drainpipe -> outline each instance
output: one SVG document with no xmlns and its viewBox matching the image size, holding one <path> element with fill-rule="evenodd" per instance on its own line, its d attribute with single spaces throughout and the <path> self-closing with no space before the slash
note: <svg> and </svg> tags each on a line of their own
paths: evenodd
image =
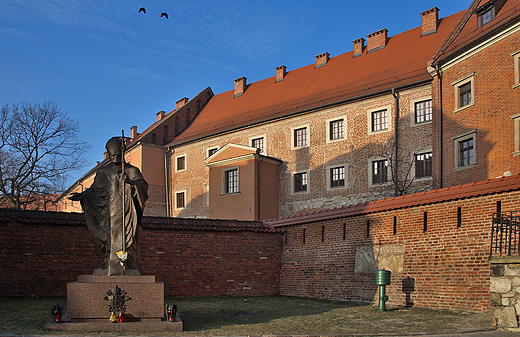
<svg viewBox="0 0 520 337">
<path fill-rule="evenodd" d="M 172 147 L 168 146 L 166 151 L 165 154 L 165 184 L 166 204 L 166 217 L 170 217 L 171 213 L 170 209 L 169 188 L 169 176 L 168 172 L 169 172 L 168 168 L 168 164 L 170 160 L 171 156 L 171 155 L 175 153 L 175 149 Z"/>
<path fill-rule="evenodd" d="M 256 196 L 257 200 L 256 211 L 256 220 L 261 220 L 260 217 L 260 210 L 261 200 L 260 195 L 261 197 L 260 189 L 260 185 L 261 181 L 260 176 L 260 163 L 263 159 L 259 154 L 258 160 L 256 160 L 256 177 L 257 175 L 256 184 Z"/>
<path fill-rule="evenodd" d="M 399 116 L 399 109 L 400 111 L 399 102 L 399 93 L 395 92 L 395 88 L 392 88 L 392 94 L 395 100 L 395 123 L 394 127 L 395 131 L 394 130 L 395 140 L 395 158 L 394 162 L 395 169 L 394 173 L 395 177 L 395 182 L 397 185 L 398 181 L 398 151 L 399 147 L 398 138 Z M 394 190 L 394 195 L 398 197 L 398 192 L 396 187 Z"/>
<path fill-rule="evenodd" d="M 437 64 L 436 68 L 438 79 L 438 98 L 439 102 L 438 121 L 439 126 L 438 132 L 439 138 L 438 140 L 439 144 L 438 157 L 439 167 L 438 171 L 439 173 L 438 180 L 439 178 L 438 188 L 443 188 L 443 111 L 442 88 L 442 74 L 441 70 Z"/>
</svg>

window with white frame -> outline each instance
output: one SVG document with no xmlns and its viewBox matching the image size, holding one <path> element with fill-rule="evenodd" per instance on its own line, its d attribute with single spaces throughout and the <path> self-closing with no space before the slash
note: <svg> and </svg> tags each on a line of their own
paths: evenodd
<svg viewBox="0 0 520 337">
<path fill-rule="evenodd" d="M 239 191 L 239 170 L 237 166 L 236 168 L 232 168 L 223 170 L 223 183 L 222 181 L 223 189 L 223 194 L 227 194 L 238 193 Z"/>
<path fill-rule="evenodd" d="M 430 99 L 428 100 L 420 101 L 414 103 L 414 116 L 415 124 L 420 124 L 430 122 L 432 121 L 432 100 Z"/>
<path fill-rule="evenodd" d="M 415 167 L 415 176 L 416 178 L 420 178 L 431 177 L 432 175 L 432 167 L 433 159 L 432 152 L 426 152 L 424 153 L 419 153 L 415 155 L 414 165 Z"/>
<path fill-rule="evenodd" d="M 175 209 L 181 209 L 186 207 L 186 195 L 185 191 L 175 192 Z"/>
<path fill-rule="evenodd" d="M 180 156 L 176 157 L 176 171 L 182 171 L 186 170 L 186 156 L 184 155 L 182 156 Z"/>
<path fill-rule="evenodd" d="M 477 130 L 472 131 L 452 138 L 454 140 L 455 162 L 455 169 L 461 169 L 473 166 L 477 164 L 476 159 L 476 137 Z"/>
<path fill-rule="evenodd" d="M 372 161 L 371 166 L 371 181 L 372 185 L 383 184 L 388 182 L 388 171 L 389 161 L 386 159 L 379 159 L 381 160 L 376 160 Z"/>
<path fill-rule="evenodd" d="M 388 130 L 388 111 L 386 108 L 385 110 L 373 111 L 371 114 L 371 130 L 372 132 L 376 132 Z"/>
<path fill-rule="evenodd" d="M 455 95 L 455 106 L 454 112 L 475 105 L 474 84 L 474 77 L 475 73 L 473 73 L 453 83 Z"/>
<path fill-rule="evenodd" d="M 513 156 L 519 156 L 520 154 L 520 113 L 517 113 L 517 114 L 510 116 L 513 121 L 514 125 L 514 149 Z"/>
<path fill-rule="evenodd" d="M 334 121 L 329 121 L 329 140 L 334 140 L 343 139 L 344 137 L 344 119 L 342 118 L 343 119 L 332 120 Z"/>
<path fill-rule="evenodd" d="M 251 146 L 260 150 L 261 153 L 265 153 L 265 146 L 264 137 L 257 137 L 259 138 L 255 138 L 251 139 Z"/>
<path fill-rule="evenodd" d="M 294 172 L 292 182 L 293 180 L 293 193 L 297 193 L 308 192 L 308 172 L 304 171 L 306 172 L 301 172 L 295 173 Z"/>
<path fill-rule="evenodd" d="M 340 164 L 342 165 L 327 166 L 328 176 L 327 183 L 328 185 L 328 189 L 337 189 L 346 187 L 346 174 L 347 170 L 345 164 Z"/>
</svg>

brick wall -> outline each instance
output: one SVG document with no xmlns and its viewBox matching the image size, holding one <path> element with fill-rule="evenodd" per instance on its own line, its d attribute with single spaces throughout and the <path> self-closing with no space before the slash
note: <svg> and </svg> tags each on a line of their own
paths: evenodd
<svg viewBox="0 0 520 337">
<path fill-rule="evenodd" d="M 252 296 L 278 294 L 278 290 L 282 243 L 281 234 L 271 231 L 250 229 L 237 231 L 237 226 L 232 224 L 221 225 L 217 222 L 195 220 L 205 228 L 183 224 L 182 220 L 158 218 L 145 218 L 147 222 L 139 242 L 139 258 L 143 275 L 156 275 L 156 280 L 165 282 L 165 295 L 185 297 L 200 296 Z M 100 243 L 91 235 L 86 227 L 83 214 L 43 212 L 0 210 L 0 220 L 2 227 L 0 238 L 0 296 L 66 296 L 66 283 L 77 281 L 77 275 L 89 274 L 101 265 Z"/>
<path fill-rule="evenodd" d="M 386 288 L 392 305 L 412 305 L 429 308 L 474 311 L 491 310 L 490 297 L 490 266 L 488 262 L 490 243 L 492 213 L 497 210 L 497 201 L 501 202 L 502 211 L 520 210 L 520 191 L 510 192 L 401 208 L 385 211 L 364 213 L 362 208 L 357 216 L 335 217 L 328 220 L 297 223 L 299 218 L 289 219 L 295 224 L 284 226 L 274 225 L 284 232 L 284 249 L 280 289 L 282 295 L 342 300 L 378 301 L 377 288 L 374 284 L 374 273 L 356 273 L 356 253 L 363 247 L 374 247 L 376 264 L 378 259 L 378 253 L 388 247 L 402 247 L 405 253 L 401 256 L 401 266 L 392 270 L 391 285 Z M 458 227 L 457 216 L 459 206 L 462 213 L 462 222 Z M 424 225 L 424 215 L 427 211 L 426 231 Z M 396 225 L 394 235 L 394 216 Z"/>
</svg>

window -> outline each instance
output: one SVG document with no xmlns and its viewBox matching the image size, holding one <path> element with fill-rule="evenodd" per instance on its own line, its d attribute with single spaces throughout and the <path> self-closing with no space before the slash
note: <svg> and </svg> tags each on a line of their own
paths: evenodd
<svg viewBox="0 0 520 337">
<path fill-rule="evenodd" d="M 346 165 L 342 164 L 343 165 L 339 165 L 328 167 L 327 166 L 328 174 L 328 189 L 334 189 L 346 187 Z"/>
<path fill-rule="evenodd" d="M 255 138 L 251 140 L 251 146 L 260 149 L 261 154 L 262 153 L 265 153 L 264 140 L 263 136 L 258 138 Z"/>
<path fill-rule="evenodd" d="M 208 153 L 207 157 L 209 157 L 218 151 L 218 148 L 214 147 L 216 148 L 212 148 L 208 149 Z"/>
<path fill-rule="evenodd" d="M 182 192 L 178 192 L 176 193 L 175 208 L 178 209 L 185 208 L 186 203 L 185 200 L 185 193 L 183 190 Z"/>
<path fill-rule="evenodd" d="M 294 193 L 303 192 L 307 192 L 308 188 L 308 173 L 306 172 L 300 172 L 302 173 L 298 173 L 294 174 L 293 179 L 294 185 L 293 183 L 294 188 L 294 190 L 293 188 Z"/>
<path fill-rule="evenodd" d="M 459 99 L 460 107 L 463 107 L 471 103 L 471 83 L 467 83 L 459 87 Z"/>
<path fill-rule="evenodd" d="M 431 177 L 432 175 L 432 152 L 428 152 L 426 153 L 416 154 L 415 157 L 415 177 L 418 178 Z"/>
<path fill-rule="evenodd" d="M 344 138 L 344 119 L 340 119 L 338 120 L 330 121 L 329 124 L 329 140 L 333 140 L 342 139 Z"/>
<path fill-rule="evenodd" d="M 514 126 L 514 149 L 513 156 L 519 156 L 520 154 L 520 113 L 515 114 L 509 117 L 513 120 Z"/>
<path fill-rule="evenodd" d="M 380 184 L 388 182 L 388 160 L 377 160 L 372 162 L 372 184 Z"/>
<path fill-rule="evenodd" d="M 307 145 L 307 127 L 304 127 L 302 128 L 295 129 L 293 130 L 294 134 L 294 143 L 293 141 L 294 147 L 302 147 Z"/>
<path fill-rule="evenodd" d="M 471 106 L 475 105 L 474 90 L 474 78 L 475 72 L 451 84 L 455 87 L 455 108 L 454 113 L 461 109 L 464 109 Z"/>
<path fill-rule="evenodd" d="M 427 100 L 425 101 L 415 102 L 414 106 L 415 116 L 415 124 L 430 122 L 432 121 L 432 102 L 431 100 Z"/>
<path fill-rule="evenodd" d="M 223 194 L 239 193 L 239 179 L 238 168 L 232 168 L 234 169 L 224 170 Z"/>
<path fill-rule="evenodd" d="M 463 140 L 458 143 L 459 147 L 459 167 L 466 166 L 470 165 L 474 163 L 474 142 L 473 137 L 469 139 Z"/>
<path fill-rule="evenodd" d="M 383 110 L 372 112 L 371 124 L 372 126 L 372 132 L 374 132 L 383 131 L 388 129 L 388 114 L 386 109 L 384 110 Z"/>
<path fill-rule="evenodd" d="M 478 27 L 481 27 L 493 20 L 495 16 L 495 8 L 493 5 L 490 9 L 488 6 L 483 6 L 478 14 Z"/>
<path fill-rule="evenodd" d="M 520 50 L 518 50 L 511 54 L 513 58 L 514 76 L 514 83 L 513 88 L 517 88 L 520 87 Z"/>
<path fill-rule="evenodd" d="M 186 156 L 178 156 L 180 157 L 176 157 L 176 171 L 181 171 L 186 170 Z"/>
<path fill-rule="evenodd" d="M 455 160 L 454 165 L 456 170 L 474 166 L 477 165 L 476 158 L 476 134 L 478 130 L 474 130 L 469 132 L 452 138 L 454 140 Z"/>
</svg>

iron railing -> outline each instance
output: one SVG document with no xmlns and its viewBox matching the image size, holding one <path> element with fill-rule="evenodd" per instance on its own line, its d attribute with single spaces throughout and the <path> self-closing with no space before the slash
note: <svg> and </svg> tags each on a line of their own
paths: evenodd
<svg viewBox="0 0 520 337">
<path fill-rule="evenodd" d="M 510 211 L 508 212 L 498 212 L 493 214 L 490 256 L 496 255 L 503 256 L 516 256 L 520 255 L 520 211 Z"/>
</svg>

